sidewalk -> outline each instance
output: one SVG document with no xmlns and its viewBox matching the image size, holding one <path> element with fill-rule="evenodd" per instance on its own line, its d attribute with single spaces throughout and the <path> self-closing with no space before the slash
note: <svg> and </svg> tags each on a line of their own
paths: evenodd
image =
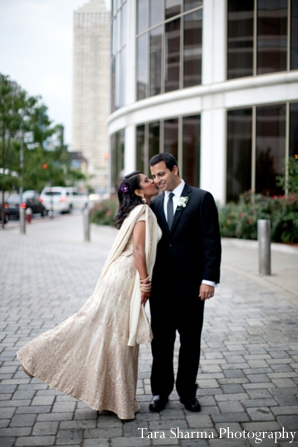
<svg viewBox="0 0 298 447">
<path fill-rule="evenodd" d="M 258 255 L 256 243 L 223 239 L 222 284 L 217 288 L 215 297 L 207 302 L 203 333 L 201 367 L 198 376 L 198 397 L 203 407 L 200 413 L 187 412 L 179 401 L 176 392 L 172 393 L 166 409 L 160 414 L 150 413 L 147 407 L 151 398 L 150 379 L 151 350 L 149 345 L 141 345 L 137 397 L 142 407 L 134 422 L 121 423 L 111 412 L 98 415 L 86 405 L 51 389 L 36 379 L 30 380 L 22 371 L 15 355 L 18 348 L 37 335 L 59 323 L 79 309 L 91 294 L 99 276 L 116 231 L 112 228 L 92 226 L 90 243 L 83 241 L 83 219 L 80 214 L 33 222 L 27 229 L 27 235 L 21 236 L 18 228 L 0 231 L 1 318 L 0 373 L 0 447 L 45 446 L 100 447 L 169 446 L 192 447 L 263 446 L 298 446 L 298 250 L 279 246 L 272 249 L 272 277 L 258 276 Z M 175 353 L 177 359 L 177 343 Z"/>
</svg>

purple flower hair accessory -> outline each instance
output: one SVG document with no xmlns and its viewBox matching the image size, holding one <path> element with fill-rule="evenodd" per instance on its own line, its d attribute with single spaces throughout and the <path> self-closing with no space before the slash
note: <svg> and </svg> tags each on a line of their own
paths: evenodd
<svg viewBox="0 0 298 447">
<path fill-rule="evenodd" d="M 123 193 L 127 193 L 129 189 L 127 184 L 123 184 L 120 189 Z"/>
</svg>

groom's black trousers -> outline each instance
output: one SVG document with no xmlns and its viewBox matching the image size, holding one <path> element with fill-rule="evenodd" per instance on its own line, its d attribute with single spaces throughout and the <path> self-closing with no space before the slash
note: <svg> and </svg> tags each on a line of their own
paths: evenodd
<svg viewBox="0 0 298 447">
<path fill-rule="evenodd" d="M 196 395 L 196 379 L 199 366 L 201 333 L 203 324 L 204 304 L 196 293 L 191 296 L 182 296 L 168 289 L 161 294 L 154 292 L 150 299 L 151 319 L 151 324 L 153 333 L 152 348 L 153 362 L 151 376 L 151 386 L 153 395 L 169 396 L 173 390 L 174 384 L 174 347 L 177 330 L 180 336 L 180 344 L 176 384 L 176 389 L 180 397 L 191 397 Z"/>
</svg>

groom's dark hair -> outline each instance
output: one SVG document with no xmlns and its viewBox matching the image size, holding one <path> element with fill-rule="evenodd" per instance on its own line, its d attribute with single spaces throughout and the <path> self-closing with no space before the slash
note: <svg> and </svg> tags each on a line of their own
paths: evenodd
<svg viewBox="0 0 298 447">
<path fill-rule="evenodd" d="M 153 166 L 158 163 L 163 162 L 164 162 L 167 168 L 171 171 L 172 171 L 174 166 L 177 166 L 178 168 L 178 164 L 176 159 L 172 154 L 165 152 L 164 153 L 160 153 L 153 156 L 150 160 L 150 166 Z M 179 168 L 178 170 L 178 176 L 179 174 Z"/>
</svg>

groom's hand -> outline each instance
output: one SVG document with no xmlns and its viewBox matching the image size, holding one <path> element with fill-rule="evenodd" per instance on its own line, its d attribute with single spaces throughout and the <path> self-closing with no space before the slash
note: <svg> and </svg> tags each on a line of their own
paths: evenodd
<svg viewBox="0 0 298 447">
<path fill-rule="evenodd" d="M 214 295 L 214 287 L 206 284 L 202 283 L 200 287 L 200 289 L 199 296 L 201 300 L 204 300 L 212 298 Z"/>
</svg>

